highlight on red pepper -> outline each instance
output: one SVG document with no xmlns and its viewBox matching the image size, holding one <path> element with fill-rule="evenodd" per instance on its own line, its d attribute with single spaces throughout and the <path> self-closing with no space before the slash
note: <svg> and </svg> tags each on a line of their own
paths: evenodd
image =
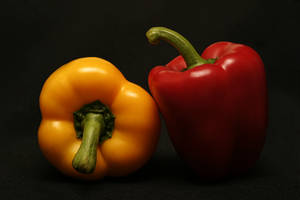
<svg viewBox="0 0 300 200">
<path fill-rule="evenodd" d="M 40 148 L 44 155 L 50 162 L 54 166 L 64 174 L 75 178 L 93 180 L 101 178 L 105 176 L 124 176 L 135 171 L 145 164 L 155 150 L 158 141 L 160 129 L 160 120 L 157 107 L 153 99 L 144 89 L 137 85 L 126 80 L 119 70 L 112 64 L 105 60 L 94 57 L 87 57 L 74 60 L 64 65 L 51 74 L 44 84 L 40 96 L 40 107 L 42 115 L 42 120 L 38 132 L 38 139 Z"/>
<path fill-rule="evenodd" d="M 172 60 L 165 66 L 156 66 L 150 72 L 148 79 L 149 88 L 160 109 L 167 127 L 168 133 L 174 147 L 181 158 L 201 177 L 208 179 L 217 179 L 230 175 L 243 173 L 253 166 L 258 159 L 264 145 L 267 126 L 267 94 L 264 65 L 259 55 L 251 48 L 245 45 L 228 42 L 217 42 L 206 48 L 200 56 L 190 43 L 179 33 L 164 27 L 153 27 L 145 34 L 151 44 L 158 44 L 159 40 L 164 40 L 176 48 L 181 55 Z"/>
</svg>

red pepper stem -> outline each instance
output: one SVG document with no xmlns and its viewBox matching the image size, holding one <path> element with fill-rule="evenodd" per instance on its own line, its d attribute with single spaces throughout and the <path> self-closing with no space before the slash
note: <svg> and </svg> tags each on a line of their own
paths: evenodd
<svg viewBox="0 0 300 200">
<path fill-rule="evenodd" d="M 163 27 L 152 27 L 147 31 L 146 35 L 150 43 L 155 45 L 159 43 L 159 40 L 163 40 L 172 45 L 183 57 L 187 65 L 187 66 L 186 70 L 203 64 L 210 63 L 211 63 L 211 61 L 203 59 L 197 52 L 190 42 L 180 34 L 170 29 Z"/>
</svg>

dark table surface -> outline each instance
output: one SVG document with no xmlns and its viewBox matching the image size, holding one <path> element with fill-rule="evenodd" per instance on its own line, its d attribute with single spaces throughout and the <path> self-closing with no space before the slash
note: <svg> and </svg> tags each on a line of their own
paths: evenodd
<svg viewBox="0 0 300 200">
<path fill-rule="evenodd" d="M 174 151 L 169 141 L 165 127 L 163 127 L 159 145 L 153 157 L 143 168 L 127 177 L 119 178 L 108 178 L 94 182 L 87 182 L 71 179 L 61 174 L 45 160 L 38 148 L 36 135 L 36 131 L 20 134 L 16 131 L 5 130 L 10 135 L 2 137 L 1 144 L 1 169 L 2 173 L 0 187 L 1 194 L 8 199 L 51 199 L 59 197 L 77 199 L 161 199 L 253 199 L 258 197 L 262 199 L 300 199 L 300 167 L 299 144 L 300 136 L 299 132 L 300 110 L 299 101 L 290 94 L 279 91 L 270 91 L 270 119 L 266 144 L 260 159 L 255 167 L 250 171 L 242 176 L 211 183 L 206 182 L 196 177 L 183 164 Z"/>
<path fill-rule="evenodd" d="M 3 1 L 1 15 L 2 48 L 4 50 L 1 68 L 1 107 L 0 172 L 0 194 L 3 199 L 52 199 L 56 198 L 83 199 L 206 199 L 210 200 L 219 199 L 300 199 L 300 85 L 299 38 L 300 2 L 296 0 L 278 2 L 253 0 L 243 1 L 187 1 L 183 2 L 167 1 L 62 1 L 46 1 L 30 0 L 16 1 Z M 164 43 L 157 47 L 153 47 L 148 44 L 144 34 L 152 26 L 165 26 L 180 32 L 188 38 L 200 52 L 207 46 L 216 41 L 230 41 L 247 44 L 257 50 L 265 63 L 268 87 L 269 103 L 269 124 L 265 147 L 255 167 L 246 174 L 211 183 L 199 179 L 181 162 L 170 143 L 164 123 L 162 124 L 161 135 L 157 149 L 150 161 L 141 169 L 127 177 L 119 178 L 108 178 L 94 182 L 79 181 L 64 176 L 48 163 L 41 153 L 37 143 L 37 130 L 41 117 L 38 105 L 39 93 L 46 78 L 58 67 L 75 58 L 89 56 L 97 56 L 108 60 L 115 64 L 130 81 L 140 85 L 148 91 L 147 76 L 153 66 L 166 63 L 178 54 L 173 48 Z"/>
</svg>

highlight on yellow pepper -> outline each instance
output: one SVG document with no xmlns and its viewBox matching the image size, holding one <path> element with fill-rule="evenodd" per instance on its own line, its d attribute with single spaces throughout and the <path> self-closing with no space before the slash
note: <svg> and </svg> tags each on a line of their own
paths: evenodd
<svg viewBox="0 0 300 200">
<path fill-rule="evenodd" d="M 40 96 L 40 108 L 42 116 L 42 120 L 38 132 L 38 139 L 40 148 L 43 154 L 50 162 L 54 166 L 64 174 L 75 178 L 91 180 L 99 179 L 105 176 L 125 176 L 135 171 L 145 164 L 152 155 L 155 150 L 158 141 L 160 130 L 160 121 L 158 111 L 155 103 L 151 96 L 141 87 L 126 80 L 120 71 L 112 64 L 104 59 L 93 57 L 87 57 L 74 60 L 64 65 L 51 74 L 44 84 Z"/>
</svg>

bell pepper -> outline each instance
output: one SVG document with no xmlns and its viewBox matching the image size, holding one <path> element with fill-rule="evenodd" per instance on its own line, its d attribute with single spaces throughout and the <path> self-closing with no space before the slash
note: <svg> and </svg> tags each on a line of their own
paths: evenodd
<svg viewBox="0 0 300 200">
<path fill-rule="evenodd" d="M 159 138 L 160 124 L 160 120 L 157 108 L 155 102 L 149 94 L 143 89 L 137 85 L 126 80 L 119 70 L 108 61 L 94 57 L 87 57 L 74 60 L 64 65 L 51 74 L 44 84 L 40 96 L 40 108 L 42 116 L 42 120 L 38 132 L 38 139 L 40 148 L 45 157 L 59 170 L 66 175 L 80 179 L 94 180 L 99 179 L 105 176 L 124 176 L 133 172 L 143 166 L 153 153 Z"/>
<path fill-rule="evenodd" d="M 182 35 L 164 27 L 153 27 L 145 34 L 151 44 L 158 44 L 159 40 L 164 40 L 175 47 L 181 55 L 174 59 L 165 66 L 156 66 L 149 73 L 148 82 L 150 90 L 159 107 L 165 121 L 170 138 L 178 154 L 194 172 L 205 179 L 218 179 L 231 175 L 235 175 L 245 172 L 253 166 L 258 159 L 264 144 L 267 125 L 267 94 L 264 65 L 259 55 L 251 48 L 245 45 L 228 42 L 216 42 L 205 49 L 201 57 L 193 47 Z"/>
</svg>

